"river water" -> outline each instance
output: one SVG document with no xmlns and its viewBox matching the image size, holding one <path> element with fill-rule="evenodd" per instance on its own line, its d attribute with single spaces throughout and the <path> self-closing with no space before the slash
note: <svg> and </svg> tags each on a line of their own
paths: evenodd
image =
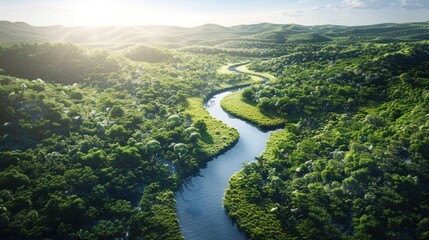
<svg viewBox="0 0 429 240">
<path fill-rule="evenodd" d="M 206 168 L 201 169 L 199 176 L 193 177 L 185 183 L 180 191 L 176 193 L 176 207 L 180 226 L 183 234 L 186 240 L 238 240 L 246 238 L 230 220 L 226 214 L 222 204 L 224 192 L 228 185 L 228 181 L 233 174 L 239 171 L 243 168 L 243 163 L 248 163 L 254 161 L 255 157 L 260 155 L 264 149 L 269 136 L 272 131 L 264 132 L 247 122 L 236 118 L 226 112 L 221 108 L 220 103 L 221 99 L 235 90 L 229 90 L 213 96 L 210 100 L 206 102 L 205 107 L 212 116 L 220 120 L 226 124 L 237 129 L 240 135 L 239 139 L 236 145 L 228 151 L 208 163 Z"/>
</svg>

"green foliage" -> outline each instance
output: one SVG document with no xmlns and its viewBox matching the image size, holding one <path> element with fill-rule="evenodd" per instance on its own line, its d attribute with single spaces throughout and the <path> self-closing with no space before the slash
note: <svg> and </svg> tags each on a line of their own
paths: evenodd
<svg viewBox="0 0 429 240">
<path fill-rule="evenodd" d="M 196 155 L 206 159 L 209 159 L 215 156 L 219 153 L 232 146 L 238 139 L 238 133 L 235 129 L 228 126 L 212 117 L 203 107 L 202 99 L 196 98 L 188 98 L 188 105 L 186 108 L 185 113 L 190 116 L 193 122 L 195 127 L 199 129 L 199 133 L 200 135 L 198 143 L 204 151 L 198 150 L 196 151 Z M 204 128 L 200 126 L 205 124 L 207 130 L 203 132 Z"/>
<path fill-rule="evenodd" d="M 264 77 L 272 81 L 253 85 L 243 96 L 235 94 L 233 104 L 247 104 L 245 110 L 265 122 L 267 115 L 289 120 L 284 131 L 274 134 L 263 156 L 233 177 L 225 198 L 228 213 L 240 226 L 250 238 L 265 239 L 312 238 L 385 238 L 390 239 L 427 238 L 428 218 L 427 194 L 429 145 L 427 116 L 428 94 L 428 43 L 415 41 L 429 38 L 426 33 L 427 23 L 393 24 L 360 27 L 279 25 L 271 24 L 244 25 L 228 28 L 210 25 L 189 29 L 158 27 L 84 29 L 63 27 L 41 28 L 21 23 L 0 22 L 0 41 L 25 41 L 58 40 L 83 43 L 87 46 L 108 48 L 117 52 L 96 49 L 90 50 L 68 43 L 24 44 L 4 44 L 0 49 L 0 73 L 10 76 L 0 76 L 0 229 L 0 239 L 115 239 L 124 238 L 137 239 L 182 239 L 175 210 L 174 193 L 185 178 L 197 172 L 204 163 L 234 144 L 239 137 L 236 131 L 211 117 L 203 108 L 202 99 L 221 89 L 251 83 L 252 79 Z M 218 74 L 217 69 L 226 63 L 248 61 L 231 56 L 260 56 L 277 58 L 252 63 L 250 69 L 236 65 L 237 70 L 253 76 L 228 72 Z M 141 42 L 154 42 L 170 50 L 146 45 L 135 45 L 136 38 Z M 119 55 L 123 54 L 137 61 L 132 61 Z M 161 28 L 162 36 L 153 33 Z"/>
<path fill-rule="evenodd" d="M 113 139 L 123 139 L 128 135 L 128 131 L 123 127 L 125 126 L 119 125 L 114 125 L 104 133 L 108 136 Z"/>
<path fill-rule="evenodd" d="M 427 235 L 426 226 L 428 214 L 428 197 L 425 185 L 428 180 L 428 110 L 425 94 L 429 89 L 427 81 L 429 52 L 428 42 L 393 44 L 360 44 L 356 47 L 330 44 L 318 46 L 304 46 L 302 51 L 253 65 L 255 70 L 270 71 L 278 75 L 278 81 L 254 86 L 246 93 L 246 101 L 258 102 L 259 108 L 272 113 L 282 114 L 292 121 L 287 115 L 298 115 L 302 118 L 295 123 L 287 123 L 285 129 L 272 134 L 262 155 L 258 161 L 248 165 L 230 180 L 230 187 L 226 192 L 224 204 L 229 215 L 251 239 L 272 239 L 279 235 L 284 238 L 325 239 L 380 239 L 423 238 Z M 273 228 L 261 230 L 268 221 Z M 273 232 L 271 237 L 260 233 Z"/>
<path fill-rule="evenodd" d="M 88 154 L 83 154 L 82 152 L 82 156 L 81 158 L 83 162 L 84 165 L 87 165 L 94 169 L 98 168 L 102 168 L 106 166 L 107 164 L 107 155 L 105 151 L 101 149 L 99 149 L 93 148 L 89 150 Z"/>
<path fill-rule="evenodd" d="M 153 140 L 146 142 L 146 147 L 147 151 L 152 152 L 150 153 L 155 153 L 161 149 L 161 145 L 158 141 L 154 140 Z"/>
<path fill-rule="evenodd" d="M 252 87 L 252 91 L 246 92 L 246 99 L 258 104 L 259 108 L 265 112 L 281 115 L 286 115 L 298 117 L 313 115 L 322 112 L 335 112 L 339 113 L 356 110 L 357 105 L 364 105 L 373 102 L 383 101 L 386 97 L 386 86 L 390 83 L 395 81 L 397 76 L 403 81 L 410 81 L 408 69 L 421 65 L 429 59 L 429 54 L 426 41 L 416 43 L 386 44 L 376 44 L 362 43 L 348 46 L 335 44 L 317 45 L 304 45 L 297 51 L 284 56 L 267 61 L 253 64 L 251 68 L 258 71 L 270 72 L 277 76 L 277 81 L 271 81 Z M 377 121 L 376 125 L 381 123 L 369 115 L 369 121 Z"/>
<path fill-rule="evenodd" d="M 28 185 L 30 182 L 29 177 L 21 173 L 14 169 L 13 169 L 9 171 L 0 172 L 0 188 L 5 189 L 7 189 L 16 190 L 18 187 Z"/>
<path fill-rule="evenodd" d="M 123 147 L 118 147 L 111 156 L 112 165 L 113 167 L 122 168 L 136 168 L 140 166 L 142 162 L 141 163 L 141 158 L 138 149 L 134 147 L 130 147 L 127 146 Z"/>
<path fill-rule="evenodd" d="M 141 200 L 142 211 L 131 219 L 130 228 L 130 238 L 134 239 L 139 236 L 145 236 L 149 239 L 184 239 L 180 235 L 180 231 L 175 214 L 175 197 L 173 192 L 169 191 L 165 191 L 157 184 L 151 184 L 145 188 Z"/>
<path fill-rule="evenodd" d="M 178 126 L 180 125 L 182 121 L 179 115 L 170 115 L 172 116 L 168 117 L 167 121 L 173 125 L 174 126 Z"/>
<path fill-rule="evenodd" d="M 265 115 L 267 114 L 262 113 L 261 109 L 256 106 L 249 103 L 243 99 L 243 93 L 250 90 L 244 90 L 235 92 L 231 94 L 222 99 L 221 104 L 222 108 L 231 113 L 239 117 L 243 118 L 252 122 L 256 124 L 261 128 L 275 128 L 284 125 L 286 121 L 284 119 L 271 114 Z"/>
<path fill-rule="evenodd" d="M 140 61 L 154 63 L 166 61 L 174 56 L 166 50 L 165 50 L 151 46 L 143 45 L 138 45 L 129 50 L 126 56 L 132 60 L 136 61 Z"/>
<path fill-rule="evenodd" d="M 179 155 L 181 155 L 186 154 L 188 150 L 187 151 L 187 147 L 186 144 L 182 143 L 178 143 L 174 145 L 174 152 Z"/>
<path fill-rule="evenodd" d="M 122 107 L 118 105 L 114 105 L 110 110 L 109 115 L 110 113 L 110 117 L 115 118 L 123 117 L 125 115 L 125 111 Z"/>
<path fill-rule="evenodd" d="M 197 133 L 199 132 L 193 132 L 195 133 L 191 133 L 189 136 L 189 141 L 193 143 L 197 143 L 200 138 L 201 138 L 201 134 Z"/>
<path fill-rule="evenodd" d="M 193 125 L 197 130 L 198 128 L 198 131 L 202 133 L 206 133 L 207 131 L 207 125 L 205 121 L 201 119 L 200 119 L 196 121 L 195 121 Z"/>
<path fill-rule="evenodd" d="M 84 82 L 92 76 L 99 75 L 105 75 L 118 70 L 124 65 L 119 59 L 113 58 L 105 51 L 94 51 L 90 52 L 87 50 L 72 44 L 61 43 L 53 44 L 46 43 L 44 44 L 16 44 L 7 48 L 0 48 L 0 65 L 6 74 L 24 78 L 33 79 L 41 78 L 47 81 L 65 84 L 79 83 Z M 77 99 L 81 97 L 79 92 L 72 92 L 72 98 Z"/>
<path fill-rule="evenodd" d="M 174 203 L 174 193 L 184 178 L 197 172 L 200 166 L 229 146 L 238 138 L 238 133 L 218 122 L 214 125 L 206 118 L 192 118 L 186 114 L 187 98 L 191 96 L 202 98 L 221 88 L 232 86 L 226 76 L 217 75 L 216 71 L 226 57 L 195 56 L 177 53 L 169 61 L 153 64 L 131 62 L 104 50 L 89 50 L 69 44 L 22 44 L 0 49 L 0 58 L 6 62 L 6 55 L 10 57 L 6 65 L 0 65 L 9 76 L 0 76 L 0 229 L 0 238 L 37 239 L 101 239 L 124 238 L 128 230 L 133 239 L 181 239 Z M 148 201 L 139 210 L 139 200 L 149 185 L 157 185 Z M 222 129 L 222 135 L 211 138 L 216 129 Z M 208 115 L 200 101 L 195 111 L 203 111 Z M 28 77 L 34 81 L 15 77 Z M 62 60 L 60 54 L 67 57 Z"/>
</svg>

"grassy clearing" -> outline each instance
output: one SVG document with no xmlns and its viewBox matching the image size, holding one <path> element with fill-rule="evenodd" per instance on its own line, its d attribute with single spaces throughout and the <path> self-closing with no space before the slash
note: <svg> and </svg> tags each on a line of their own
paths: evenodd
<svg viewBox="0 0 429 240">
<path fill-rule="evenodd" d="M 219 74 L 235 74 L 235 72 L 231 71 L 229 68 L 232 66 L 237 65 L 236 63 L 232 63 L 232 64 L 225 65 L 218 69 L 217 72 Z"/>
<path fill-rule="evenodd" d="M 273 81 L 277 79 L 272 75 L 268 73 L 264 73 L 258 72 L 253 71 L 247 68 L 247 64 L 245 65 L 243 65 L 236 68 L 236 70 L 242 73 L 244 73 L 250 75 L 252 78 L 255 77 L 259 80 L 261 80 L 261 78 L 265 78 L 271 81 Z"/>
<path fill-rule="evenodd" d="M 245 119 L 254 123 L 259 127 L 263 129 L 268 129 L 277 127 L 282 126 L 286 123 L 285 119 L 275 116 L 265 115 L 261 112 L 259 108 L 243 101 L 242 96 L 242 90 L 228 95 L 222 99 L 221 104 L 222 108 L 223 108 L 230 113 L 241 118 Z"/>
<path fill-rule="evenodd" d="M 272 75 L 268 73 L 262 73 L 253 71 L 247 68 L 247 63 L 230 63 L 232 64 L 225 65 L 220 68 L 217 70 L 218 74 L 235 74 L 238 72 L 248 75 L 254 82 L 259 82 L 263 81 L 264 78 L 273 81 L 277 79 Z M 234 66 L 236 71 L 231 70 L 231 68 L 234 68 Z"/>
<path fill-rule="evenodd" d="M 263 78 L 256 77 L 249 75 L 250 79 L 248 80 L 243 80 L 238 82 L 230 83 L 222 83 L 216 88 L 216 92 L 236 87 L 241 87 L 250 85 L 256 82 L 261 82 Z M 220 74 L 233 75 L 237 74 L 237 72 L 230 69 L 232 68 L 247 63 L 232 63 L 223 66 L 217 70 L 217 73 Z"/>
<path fill-rule="evenodd" d="M 239 135 L 237 130 L 212 117 L 203 107 L 203 100 L 199 98 L 188 98 L 188 105 L 185 111 L 187 113 L 191 116 L 192 121 L 203 120 L 207 125 L 207 132 L 202 134 L 201 133 L 201 137 L 202 147 L 207 150 L 211 159 L 235 144 L 238 139 Z"/>
<path fill-rule="evenodd" d="M 217 71 L 218 74 L 236 74 L 237 72 L 230 70 L 232 69 L 230 68 L 243 66 L 249 63 L 245 62 L 240 62 L 238 63 L 230 63 L 221 67 Z"/>
</svg>

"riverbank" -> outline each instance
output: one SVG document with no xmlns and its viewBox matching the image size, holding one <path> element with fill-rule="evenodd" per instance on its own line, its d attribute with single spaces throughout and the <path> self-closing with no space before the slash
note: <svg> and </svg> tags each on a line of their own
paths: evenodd
<svg viewBox="0 0 429 240">
<path fill-rule="evenodd" d="M 270 81 L 275 81 L 276 77 L 268 73 L 255 72 L 255 71 L 249 69 L 247 66 L 250 62 L 242 62 L 238 63 L 233 63 L 223 66 L 216 71 L 220 74 L 235 74 L 239 73 L 244 74 L 250 76 L 253 81 L 257 82 L 269 80 Z"/>
<path fill-rule="evenodd" d="M 232 93 L 221 100 L 221 107 L 231 114 L 241 119 L 249 121 L 253 123 L 263 130 L 268 130 L 275 129 L 285 126 L 286 120 L 282 118 L 275 116 L 266 115 L 262 113 L 258 107 L 245 102 L 242 98 L 242 94 L 243 90 Z"/>
<path fill-rule="evenodd" d="M 198 162 L 199 167 L 198 171 L 206 167 L 209 162 L 216 157 L 224 153 L 236 145 L 240 136 L 236 129 L 227 125 L 210 115 L 204 106 L 204 103 L 217 94 L 227 91 L 234 90 L 249 86 L 255 81 L 251 79 L 234 85 L 228 84 L 223 84 L 209 94 L 204 99 L 198 98 L 187 98 L 187 105 L 184 110 L 183 114 L 188 115 L 193 123 L 201 120 L 205 122 L 207 127 L 207 131 L 201 133 L 200 143 L 205 152 L 205 156 L 200 158 Z M 162 232 L 159 239 L 183 239 L 183 236 L 180 230 L 177 213 L 176 200 L 176 195 L 169 191 L 157 193 L 155 192 L 145 192 L 142 197 L 146 199 L 154 206 L 155 213 L 153 217 L 158 219 L 157 221 L 165 229 L 169 229 Z M 183 180 L 178 180 L 184 187 Z M 199 174 L 201 172 L 195 172 L 195 174 Z M 177 186 L 179 190 L 181 187 Z"/>
<path fill-rule="evenodd" d="M 271 133 L 262 131 L 257 128 L 252 124 L 234 117 L 229 114 L 221 108 L 220 103 L 221 99 L 233 91 L 227 91 L 216 95 L 209 99 L 205 106 L 210 115 L 221 121 L 227 125 L 238 130 L 240 136 L 235 146 L 213 160 L 207 162 L 207 167 L 200 170 L 199 174 L 187 180 L 181 189 L 176 194 L 176 208 L 180 226 L 185 239 L 189 240 L 196 239 L 245 239 L 245 237 L 225 213 L 223 205 L 224 194 L 225 190 L 228 186 L 228 182 L 232 175 L 239 171 L 243 168 L 243 164 L 252 162 L 256 156 L 260 155 L 265 148 L 265 144 Z"/>
<path fill-rule="evenodd" d="M 250 170 L 254 167 L 245 166 L 246 170 L 242 170 L 233 175 L 230 180 L 228 188 L 225 190 L 224 205 L 226 212 L 233 222 L 235 222 L 247 236 L 257 239 L 293 239 L 293 237 L 281 231 L 282 227 L 282 223 L 277 218 L 276 213 L 279 204 L 271 202 L 267 203 L 260 199 L 260 195 L 248 190 L 245 186 L 253 186 L 260 185 L 259 180 L 263 180 L 261 174 Z M 288 133 L 284 130 L 279 130 L 271 134 L 261 155 L 265 162 L 272 161 L 275 159 L 275 155 L 280 152 L 276 145 L 288 138 Z"/>
<path fill-rule="evenodd" d="M 236 67 L 235 70 L 235 71 L 252 76 L 257 77 L 261 79 L 265 79 L 271 81 L 275 81 L 276 79 L 276 77 L 268 73 L 256 72 L 252 70 L 251 70 L 246 66 L 248 65 L 247 63 Z"/>
<path fill-rule="evenodd" d="M 243 139 L 243 134 L 239 133 L 236 128 L 230 126 L 223 122 L 228 122 L 230 117 L 227 113 L 223 111 L 220 105 L 220 100 L 212 101 L 220 95 L 223 98 L 227 91 L 233 91 L 240 88 L 249 86 L 253 83 L 258 82 L 265 81 L 265 79 L 259 76 L 242 73 L 252 77 L 249 81 L 242 82 L 239 84 L 228 86 L 222 86 L 220 90 L 215 90 L 204 99 L 196 98 L 188 98 L 184 114 L 189 116 L 194 123 L 200 120 L 205 122 L 207 126 L 207 131 L 201 134 L 200 142 L 207 155 L 206 159 L 201 159 L 201 163 L 208 167 L 200 170 L 199 174 L 203 175 L 204 184 L 206 184 L 210 176 L 205 173 L 205 171 L 211 171 L 209 166 L 214 165 L 223 168 L 228 168 L 223 170 L 227 174 L 221 179 L 216 179 L 220 176 L 214 176 L 216 186 L 211 186 L 208 195 L 217 194 L 216 198 L 207 199 L 205 203 L 198 202 L 198 204 L 207 204 L 205 208 L 209 209 L 217 206 L 221 208 L 210 215 L 210 218 L 219 217 L 218 223 L 222 225 L 219 229 L 226 232 L 235 239 L 240 239 L 244 236 L 233 226 L 223 210 L 223 194 L 226 188 L 231 175 L 240 170 L 242 166 L 240 162 L 236 163 L 241 159 L 236 156 L 243 156 L 243 151 L 237 151 L 237 146 L 239 139 Z M 188 203 L 182 197 L 188 194 L 192 195 L 199 191 L 200 187 L 190 192 L 188 190 L 189 186 L 185 183 L 181 189 L 176 195 L 176 209 L 181 227 L 182 232 L 187 239 L 196 231 L 187 229 L 199 223 L 188 224 L 183 222 L 184 216 L 191 214 L 189 208 L 194 208 L 197 203 L 193 204 L 183 211 L 183 206 Z M 268 139 L 269 133 L 262 132 L 247 123 L 239 120 L 240 124 L 239 126 L 243 128 L 242 123 L 248 128 L 256 133 L 246 136 L 245 142 L 250 141 L 255 145 L 245 151 L 250 154 L 246 161 L 252 161 L 255 156 L 259 155 L 258 151 L 262 151 L 265 143 L 264 139 Z M 237 74 L 236 68 L 243 67 L 244 63 L 232 64 L 222 67 L 219 73 L 226 74 Z M 192 188 L 196 184 L 194 179 L 200 179 L 198 174 L 185 182 L 192 181 Z M 263 135 L 256 142 L 252 139 L 259 134 Z M 206 108 L 211 109 L 216 108 L 218 113 L 209 112 Z M 220 122 L 218 114 L 225 114 L 224 118 Z M 233 152 L 235 148 L 235 155 L 228 158 L 228 153 Z M 209 204 L 213 199 L 217 201 L 215 204 Z M 270 129 L 274 128 L 278 123 L 270 126 Z M 222 156 L 216 158 L 216 161 L 209 161 L 220 155 Z M 204 109 L 204 102 L 208 103 Z M 223 181 L 223 186 L 219 185 Z M 211 106 L 212 103 L 217 106 Z M 208 219 L 201 219 L 203 221 Z M 220 154 L 227 153 L 224 155 Z"/>
<path fill-rule="evenodd" d="M 212 117 L 207 111 L 204 107 L 202 99 L 198 98 L 187 98 L 188 105 L 184 113 L 189 115 L 194 123 L 200 120 L 205 122 L 207 127 L 207 131 L 201 134 L 201 139 L 200 139 L 202 147 L 205 149 L 208 155 L 207 159 L 201 160 L 204 162 L 208 161 L 208 160 L 221 154 L 233 146 L 237 141 L 239 137 L 239 134 L 237 130 Z"/>
<path fill-rule="evenodd" d="M 241 119 L 251 122 L 263 130 L 269 130 L 276 129 L 282 127 L 287 123 L 286 119 L 277 116 L 264 114 L 257 106 L 247 103 L 242 97 L 242 91 L 238 91 L 231 94 L 227 96 L 222 100 L 221 104 L 222 108 L 231 114 Z M 248 69 L 247 66 L 248 62 L 243 62 L 245 63 L 230 64 L 222 67 L 218 72 L 225 73 L 240 73 L 245 74 L 252 77 L 252 79 L 255 83 L 257 82 L 274 81 L 277 79 L 274 76 L 268 73 L 258 73 Z"/>
</svg>

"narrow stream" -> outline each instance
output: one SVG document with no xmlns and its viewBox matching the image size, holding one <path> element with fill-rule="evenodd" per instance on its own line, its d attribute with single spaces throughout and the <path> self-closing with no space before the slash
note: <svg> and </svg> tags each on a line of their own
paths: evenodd
<svg viewBox="0 0 429 240">
<path fill-rule="evenodd" d="M 226 240 L 238 240 L 246 238 L 230 220 L 226 214 L 222 204 L 224 192 L 232 175 L 243 168 L 243 163 L 253 162 L 255 157 L 260 155 L 264 149 L 268 138 L 272 131 L 264 132 L 245 121 L 235 118 L 223 110 L 220 105 L 221 99 L 235 90 L 230 90 L 218 94 L 212 97 L 204 106 L 212 116 L 220 120 L 226 124 L 237 129 L 240 135 L 239 139 L 236 145 L 230 150 L 209 162 L 205 168 L 200 171 L 200 175 L 192 178 L 183 185 L 182 189 L 176 195 L 176 207 L 180 226 L 183 234 L 186 240 L 209 240 L 213 239 Z"/>
</svg>

